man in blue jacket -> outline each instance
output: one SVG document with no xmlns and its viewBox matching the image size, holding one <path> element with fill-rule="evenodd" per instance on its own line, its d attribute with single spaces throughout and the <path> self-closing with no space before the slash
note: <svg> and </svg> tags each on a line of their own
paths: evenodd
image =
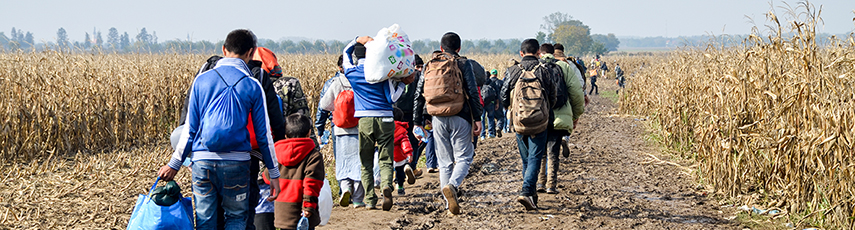
<svg viewBox="0 0 855 230">
<path fill-rule="evenodd" d="M 364 36 L 353 40 L 345 47 L 343 55 L 344 59 L 343 64 L 345 76 L 351 84 L 354 95 L 355 117 L 360 118 L 358 124 L 359 136 L 360 160 L 362 164 L 362 180 L 366 195 L 364 200 L 368 209 L 376 209 L 377 197 L 374 190 L 374 184 L 369 182 L 374 181 L 374 155 L 375 145 L 379 150 L 379 161 L 383 199 L 382 207 L 384 211 L 389 211 L 392 206 L 392 189 L 394 137 L 395 127 L 393 116 L 393 106 L 395 102 L 403 93 L 405 84 L 395 80 L 388 80 L 373 84 L 366 81 L 364 69 L 365 48 L 364 44 L 374 40 L 370 37 Z M 351 62 L 351 56 L 357 57 L 357 62 Z"/>
<path fill-rule="evenodd" d="M 189 97 L 188 110 L 184 128 L 181 132 L 177 146 L 168 164 L 159 169 L 158 176 L 165 181 L 171 181 L 177 173 L 184 160 L 192 153 L 193 188 L 196 213 L 196 229 L 217 229 L 216 209 L 220 206 L 225 212 L 225 230 L 245 230 L 250 207 L 247 201 L 250 197 L 248 184 L 256 178 L 250 176 L 250 152 L 252 148 L 247 127 L 247 117 L 251 116 L 256 139 L 265 165 L 268 169 L 272 190 L 268 200 L 272 201 L 279 193 L 278 179 L 279 175 L 266 108 L 266 100 L 264 91 L 259 81 L 251 77 L 251 71 L 246 64 L 252 58 L 256 45 L 256 37 L 250 30 L 238 29 L 229 33 L 223 46 L 224 58 L 218 61 L 213 69 L 200 74 L 194 80 Z"/>
</svg>

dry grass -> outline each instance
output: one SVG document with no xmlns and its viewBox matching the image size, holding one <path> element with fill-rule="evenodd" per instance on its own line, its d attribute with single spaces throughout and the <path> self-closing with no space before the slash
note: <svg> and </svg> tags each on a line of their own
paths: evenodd
<svg viewBox="0 0 855 230">
<path fill-rule="evenodd" d="M 623 111 L 651 115 L 661 128 L 665 144 L 685 150 L 685 157 L 696 159 L 699 178 L 732 201 L 780 208 L 788 212 L 787 218 L 798 227 L 810 225 L 839 229 L 852 229 L 855 225 L 855 161 L 852 157 L 855 139 L 855 40 L 852 36 L 818 47 L 815 37 L 818 16 L 815 8 L 804 3 L 798 7 L 799 13 L 788 12 L 793 21 L 779 23 L 776 15 L 769 13 L 771 35 L 763 37 L 756 32 L 739 47 L 724 48 L 713 43 L 704 48 L 678 50 L 667 56 L 646 58 L 647 66 L 631 77 L 621 107 Z M 791 35 L 782 35 L 789 27 Z"/>
<path fill-rule="evenodd" d="M 150 54 L 105 54 L 101 55 L 44 52 L 40 53 L 0 53 L 0 113 L 5 114 L 0 132 L 0 159 L 4 160 L 0 172 L 0 229 L 45 229 L 50 228 L 95 229 L 125 228 L 138 194 L 145 192 L 154 180 L 158 168 L 166 163 L 171 153 L 166 141 L 176 122 L 180 107 L 193 76 L 208 55 L 174 54 L 170 55 Z M 314 112 L 323 83 L 335 73 L 335 55 L 281 55 L 279 59 L 283 74 L 298 77 Z M 469 57 L 481 62 L 488 69 L 494 68 L 504 71 L 511 56 L 488 55 Z M 183 169 L 176 178 L 184 189 L 185 195 L 189 195 L 189 173 Z M 333 168 L 331 148 L 325 148 L 323 152 L 329 169 Z"/>
</svg>

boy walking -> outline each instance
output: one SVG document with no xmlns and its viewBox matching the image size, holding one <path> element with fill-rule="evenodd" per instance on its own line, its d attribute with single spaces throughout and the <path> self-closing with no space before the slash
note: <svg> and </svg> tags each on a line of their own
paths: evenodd
<svg viewBox="0 0 855 230">
<path fill-rule="evenodd" d="M 516 138 L 522 160 L 523 174 L 523 183 L 520 195 L 517 199 L 527 210 L 534 210 L 537 206 L 537 195 L 535 188 L 542 159 L 546 151 L 547 129 L 551 124 L 553 117 L 552 111 L 557 97 L 555 87 L 551 78 L 553 75 L 550 69 L 546 67 L 541 63 L 536 55 L 540 46 L 536 39 L 527 39 L 522 42 L 520 52 L 521 59 L 520 64 L 508 68 L 509 73 L 502 89 L 502 102 L 504 107 L 508 108 L 511 115 L 509 119 L 517 133 Z"/>
<path fill-rule="evenodd" d="M 247 125 L 250 111 L 263 111 L 252 113 L 251 117 L 255 136 L 263 161 L 269 172 L 270 184 L 274 188 L 267 200 L 272 201 L 279 193 L 279 171 L 277 166 L 266 108 L 266 98 L 262 87 L 258 80 L 252 78 L 251 70 L 246 65 L 252 58 L 256 45 L 256 37 L 250 30 L 240 29 L 229 33 L 223 45 L 224 58 L 220 59 L 212 70 L 201 73 L 195 78 L 190 92 L 185 126 L 181 132 L 178 144 L 168 164 L 159 170 L 158 176 L 167 182 L 173 179 L 186 157 L 192 152 L 192 162 L 193 184 L 197 229 L 216 229 L 218 224 L 216 212 L 219 207 L 225 211 L 224 225 L 227 230 L 245 230 L 249 216 L 249 184 L 255 177 L 250 175 L 250 155 L 251 147 Z"/>
<path fill-rule="evenodd" d="M 461 39 L 456 33 L 448 32 L 441 39 L 441 53 L 435 54 L 425 68 L 425 74 L 419 81 L 417 87 L 413 118 L 417 129 L 423 129 L 425 124 L 424 115 L 428 114 L 432 116 L 433 141 L 440 174 L 440 188 L 446 200 L 448 209 L 454 215 L 461 213 L 457 198 L 457 190 L 467 175 L 474 156 L 474 140 L 481 131 L 481 121 L 482 108 L 471 60 L 460 57 Z"/>
<path fill-rule="evenodd" d="M 323 158 L 316 147 L 315 141 L 310 136 L 312 125 L 309 118 L 301 114 L 296 113 L 286 117 L 286 134 L 287 138 L 276 143 L 276 148 L 278 163 L 282 165 L 279 172 L 282 176 L 281 189 L 287 192 L 278 196 L 275 203 L 275 226 L 280 229 L 296 229 L 299 221 L 303 215 L 309 220 L 309 228 L 312 229 L 320 223 L 320 218 L 318 208 L 318 197 L 324 182 L 324 167 Z"/>
<path fill-rule="evenodd" d="M 365 200 L 367 209 L 375 209 L 378 199 L 374 190 L 374 170 L 374 155 L 375 145 L 379 150 L 379 161 L 383 198 L 382 207 L 384 211 L 389 211 L 393 205 L 392 198 L 392 183 L 393 169 L 392 164 L 395 126 L 393 116 L 393 105 L 403 92 L 405 84 L 394 80 L 388 80 L 374 84 L 367 82 L 365 78 L 364 67 L 365 48 L 364 44 L 373 40 L 371 37 L 366 36 L 356 38 L 347 45 L 344 50 L 344 73 L 350 83 L 354 92 L 355 111 L 354 116 L 358 118 L 359 146 L 360 157 L 362 164 L 362 180 L 365 191 Z M 352 55 L 357 57 L 356 65 L 351 64 Z"/>
</svg>

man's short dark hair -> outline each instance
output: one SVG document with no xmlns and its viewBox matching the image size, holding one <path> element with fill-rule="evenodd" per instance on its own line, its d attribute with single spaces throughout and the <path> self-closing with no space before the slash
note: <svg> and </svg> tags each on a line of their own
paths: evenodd
<svg viewBox="0 0 855 230">
<path fill-rule="evenodd" d="M 554 44 L 554 48 L 555 50 L 559 50 L 563 51 L 565 50 L 563 45 L 559 43 L 555 43 L 557 44 Z"/>
<path fill-rule="evenodd" d="M 524 40 L 521 44 L 521 46 L 520 51 L 524 53 L 525 54 L 536 54 L 539 48 L 539 44 L 537 40 L 532 38 L 531 38 Z"/>
<path fill-rule="evenodd" d="M 237 29 L 232 31 L 228 34 L 223 46 L 228 51 L 240 55 L 245 54 L 251 50 L 256 47 L 257 40 L 255 35 L 249 30 L 245 29 Z"/>
<path fill-rule="evenodd" d="M 419 66 L 424 65 L 423 59 L 417 54 L 415 55 L 414 56 L 414 62 L 416 66 Z"/>
<path fill-rule="evenodd" d="M 285 122 L 285 131 L 286 137 L 291 138 L 295 138 L 308 137 L 312 126 L 310 119 L 304 115 L 297 113 L 290 115 L 286 117 Z"/>
<path fill-rule="evenodd" d="M 403 111 L 399 108 L 397 107 L 393 107 L 393 120 L 398 121 L 404 121 L 404 115 Z"/>
<path fill-rule="evenodd" d="M 442 36 L 441 41 L 441 48 L 446 52 L 457 52 L 461 47 L 461 40 L 458 34 L 457 34 L 453 32 L 447 32 Z"/>
<path fill-rule="evenodd" d="M 343 67 L 343 55 L 339 55 L 337 61 L 337 66 L 339 67 Z"/>
<path fill-rule="evenodd" d="M 555 54 L 554 53 L 554 49 L 553 45 L 552 45 L 548 43 L 543 43 L 545 44 L 541 44 L 540 49 L 539 49 L 541 53 Z"/>
</svg>

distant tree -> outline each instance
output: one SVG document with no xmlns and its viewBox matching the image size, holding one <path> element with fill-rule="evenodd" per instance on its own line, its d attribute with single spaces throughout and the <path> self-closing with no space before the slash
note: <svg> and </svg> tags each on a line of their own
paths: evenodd
<svg viewBox="0 0 855 230">
<path fill-rule="evenodd" d="M 137 49 L 147 49 L 151 43 L 152 39 L 152 37 L 147 31 L 145 28 L 142 28 L 139 33 L 135 38 L 136 40 L 135 45 Z"/>
<path fill-rule="evenodd" d="M 127 32 L 124 32 L 123 35 L 120 36 L 120 39 L 118 49 L 126 50 L 130 48 L 130 41 L 129 36 Z"/>
<path fill-rule="evenodd" d="M 26 47 L 31 47 L 35 46 L 34 39 L 34 37 L 32 33 L 28 31 L 24 37 L 24 40 L 23 38 Z"/>
<path fill-rule="evenodd" d="M 546 42 L 547 42 L 547 34 L 541 31 L 538 31 L 535 38 L 538 42 L 538 43 L 542 44 Z"/>
<path fill-rule="evenodd" d="M 308 53 L 312 51 L 314 47 L 313 46 L 311 42 L 305 40 L 301 40 L 297 45 L 298 49 L 300 49 L 299 53 Z"/>
<path fill-rule="evenodd" d="M 58 29 L 56 37 L 57 44 L 60 48 L 67 49 L 70 44 L 69 45 L 68 37 L 67 33 L 65 29 L 61 27 L 61 28 Z"/>
<path fill-rule="evenodd" d="M 490 53 L 491 43 L 490 41 L 485 39 L 482 39 L 478 41 L 476 47 L 477 47 L 477 51 L 475 52 L 484 53 Z"/>
<path fill-rule="evenodd" d="M 432 52 L 436 50 L 440 50 L 440 47 L 441 45 L 439 41 L 431 41 L 428 43 L 428 47 L 429 51 L 427 52 Z"/>
<path fill-rule="evenodd" d="M 92 44 L 90 36 L 88 32 L 86 32 L 85 35 L 85 37 L 83 45 L 85 49 L 89 49 L 90 48 Z"/>
<path fill-rule="evenodd" d="M 502 40 L 501 39 L 497 39 L 491 48 L 491 52 L 494 53 L 507 53 L 509 50 L 506 43 Z"/>
<path fill-rule="evenodd" d="M 321 40 L 316 40 L 313 45 L 315 52 L 320 53 L 328 53 L 326 44 Z"/>
<path fill-rule="evenodd" d="M 16 40 L 17 38 L 17 32 L 15 28 L 16 27 L 12 27 L 12 29 L 10 33 L 11 39 L 9 40 L 14 41 L 18 41 Z"/>
<path fill-rule="evenodd" d="M 2 48 L 7 46 L 9 42 L 9 38 L 3 33 L 5 32 L 0 32 L 0 48 Z"/>
<path fill-rule="evenodd" d="M 511 54 L 518 54 L 520 50 L 522 42 L 522 40 L 518 39 L 512 39 L 508 42 L 507 46 Z"/>
<path fill-rule="evenodd" d="M 473 41 L 469 40 L 463 40 L 461 46 L 461 52 L 464 53 L 468 53 L 472 52 L 473 49 L 476 48 L 475 44 Z"/>
<path fill-rule="evenodd" d="M 281 41 L 279 46 L 282 51 L 285 52 L 289 53 L 293 53 L 295 51 L 293 51 L 295 46 L 294 42 L 290 40 L 283 40 L 285 41 Z"/>
<path fill-rule="evenodd" d="M 554 42 L 563 44 L 565 48 L 565 54 L 573 56 L 577 56 L 585 54 L 589 52 L 593 41 L 588 33 L 590 33 L 588 29 L 584 27 L 568 25 L 562 25 L 557 27 L 553 33 Z"/>
<path fill-rule="evenodd" d="M 108 45 L 113 49 L 121 49 L 120 39 L 120 35 L 118 31 L 115 27 L 111 27 L 108 31 L 107 40 Z"/>
<path fill-rule="evenodd" d="M 429 52 L 428 49 L 427 44 L 425 41 L 421 40 L 416 40 L 412 42 L 411 46 L 415 52 L 420 54 L 425 55 Z"/>
<path fill-rule="evenodd" d="M 346 45 L 344 42 L 338 40 L 334 40 L 334 41 L 328 43 L 327 45 L 331 51 L 332 54 L 337 54 L 341 53 Z"/>
<path fill-rule="evenodd" d="M 94 34 L 95 38 L 94 39 L 95 45 L 100 48 L 103 44 L 102 36 L 100 31 L 99 31 L 95 33 Z"/>
<path fill-rule="evenodd" d="M 602 43 L 607 52 L 613 51 L 617 51 L 620 41 L 613 33 L 607 34 L 609 35 L 595 34 L 591 35 L 592 39 L 596 42 Z"/>
</svg>

